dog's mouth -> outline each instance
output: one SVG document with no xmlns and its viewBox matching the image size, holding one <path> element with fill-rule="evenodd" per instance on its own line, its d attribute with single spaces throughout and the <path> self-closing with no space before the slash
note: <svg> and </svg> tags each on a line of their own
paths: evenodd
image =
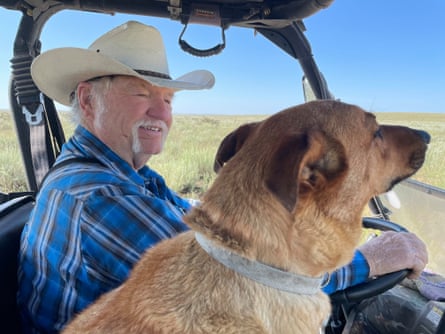
<svg viewBox="0 0 445 334">
<path fill-rule="evenodd" d="M 388 192 L 393 189 L 396 185 L 407 178 L 413 174 L 414 174 L 414 172 L 412 173 L 407 175 L 403 177 L 399 177 L 393 180 L 392 181 L 388 187 L 383 193 Z"/>
<path fill-rule="evenodd" d="M 425 161 L 425 155 L 426 151 L 424 150 L 414 152 L 411 156 L 409 162 L 409 166 L 416 171 L 421 168 Z"/>
<path fill-rule="evenodd" d="M 409 172 L 403 175 L 397 177 L 392 180 L 385 192 L 389 191 L 396 185 L 402 181 L 408 178 L 417 172 L 423 165 L 425 161 L 426 153 L 426 146 L 425 149 L 413 152 L 409 159 L 408 164 L 408 165 L 411 170 L 411 172 Z"/>
<path fill-rule="evenodd" d="M 409 161 L 409 165 L 414 171 L 414 172 L 421 168 L 425 161 L 426 153 L 428 147 L 428 143 L 429 145 L 431 141 L 431 136 L 426 131 L 420 130 L 415 130 L 416 134 L 420 137 L 423 143 L 423 147 L 419 149 L 418 149 L 411 154 Z"/>
</svg>

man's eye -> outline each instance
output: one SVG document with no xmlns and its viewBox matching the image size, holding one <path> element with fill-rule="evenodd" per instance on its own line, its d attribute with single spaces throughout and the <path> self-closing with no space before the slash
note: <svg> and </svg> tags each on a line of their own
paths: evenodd
<svg viewBox="0 0 445 334">
<path fill-rule="evenodd" d="M 174 99 L 174 95 L 168 94 L 164 97 L 164 101 L 168 104 L 171 105 Z"/>
<path fill-rule="evenodd" d="M 150 97 L 150 93 L 148 92 L 139 92 L 134 94 L 135 96 L 144 97 Z"/>
<path fill-rule="evenodd" d="M 383 135 L 381 129 L 379 128 L 378 130 L 374 132 L 374 138 L 376 138 L 383 139 Z"/>
</svg>

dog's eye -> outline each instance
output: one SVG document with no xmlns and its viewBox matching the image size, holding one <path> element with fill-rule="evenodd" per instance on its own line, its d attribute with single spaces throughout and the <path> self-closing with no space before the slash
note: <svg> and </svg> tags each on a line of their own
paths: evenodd
<svg viewBox="0 0 445 334">
<path fill-rule="evenodd" d="M 381 129 L 379 128 L 378 130 L 374 132 L 374 138 L 376 138 L 383 139 L 383 135 Z"/>
</svg>

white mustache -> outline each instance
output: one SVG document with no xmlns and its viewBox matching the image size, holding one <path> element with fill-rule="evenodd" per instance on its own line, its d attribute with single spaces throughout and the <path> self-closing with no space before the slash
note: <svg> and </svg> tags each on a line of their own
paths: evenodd
<svg viewBox="0 0 445 334">
<path fill-rule="evenodd" d="M 137 122 L 136 122 L 134 126 L 133 127 L 133 134 L 137 132 L 137 130 L 139 127 L 150 128 L 159 128 L 161 132 L 166 133 L 168 132 L 168 127 L 166 123 L 164 121 L 160 120 L 142 120 Z"/>
<path fill-rule="evenodd" d="M 141 144 L 138 137 L 138 130 L 140 127 L 149 128 L 157 128 L 162 134 L 162 135 L 164 142 L 166 138 L 168 133 L 169 129 L 167 125 L 164 121 L 160 120 L 142 120 L 135 123 L 132 128 L 132 134 L 133 140 L 132 149 L 134 153 L 138 153 L 142 150 Z"/>
</svg>

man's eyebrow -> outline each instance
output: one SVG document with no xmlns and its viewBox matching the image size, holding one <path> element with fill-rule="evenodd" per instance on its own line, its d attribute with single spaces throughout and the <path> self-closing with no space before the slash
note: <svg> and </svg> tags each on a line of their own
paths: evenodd
<svg viewBox="0 0 445 334">
<path fill-rule="evenodd" d="M 132 80 L 129 83 L 128 81 L 127 87 L 131 88 L 132 89 L 136 89 L 140 88 L 145 89 L 149 89 L 151 85 L 147 83 L 136 81 L 136 82 Z"/>
</svg>

